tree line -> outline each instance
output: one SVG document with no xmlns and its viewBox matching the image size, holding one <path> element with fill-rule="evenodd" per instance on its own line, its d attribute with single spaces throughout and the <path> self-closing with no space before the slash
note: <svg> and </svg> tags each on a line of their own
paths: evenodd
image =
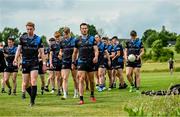
<svg viewBox="0 0 180 117">
<path fill-rule="evenodd" d="M 175 47 L 175 51 L 178 53 L 180 53 L 180 35 L 179 35 L 176 33 L 168 31 L 165 26 L 162 26 L 162 29 L 159 31 L 153 29 L 149 29 L 145 30 L 143 34 L 141 39 L 145 47 L 145 54 L 143 57 L 146 62 L 146 60 L 161 61 L 166 61 L 170 58 L 174 58 L 174 53 L 171 49 L 167 48 L 170 41 L 174 41 L 176 42 Z M 15 39 L 15 43 L 17 44 L 19 40 L 19 38 L 22 33 L 23 32 L 20 32 L 18 28 L 14 28 L 6 27 L 1 31 L 0 32 L 0 42 L 4 42 L 6 43 L 8 38 L 11 37 Z M 89 29 L 89 34 L 95 36 L 93 35 L 99 34 L 104 37 L 104 33 L 103 29 L 99 29 L 97 30 L 96 26 L 90 24 L 88 25 Z M 47 37 L 44 35 L 41 36 L 44 46 L 48 46 Z M 57 30 L 62 34 L 63 34 L 63 27 L 61 27 Z M 74 37 L 78 37 L 78 35 L 71 32 L 71 36 Z M 125 42 L 121 42 L 123 46 L 125 43 Z"/>
</svg>

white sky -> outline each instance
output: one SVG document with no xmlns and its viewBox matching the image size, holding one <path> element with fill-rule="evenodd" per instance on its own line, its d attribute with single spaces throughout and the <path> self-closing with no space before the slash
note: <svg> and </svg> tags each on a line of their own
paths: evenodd
<svg viewBox="0 0 180 117">
<path fill-rule="evenodd" d="M 90 24 L 94 24 L 97 28 L 97 29 L 102 28 L 107 35 L 110 36 L 116 35 L 121 38 L 128 38 L 130 30 L 136 30 L 140 36 L 145 30 L 150 28 L 160 30 L 163 24 L 167 29 L 176 33 L 180 34 L 180 0 L 0 0 L 0 30 L 2 31 L 4 27 L 8 26 L 9 27 L 16 27 L 20 29 L 20 31 L 25 32 L 25 25 L 27 21 L 33 21 L 36 25 L 36 33 L 39 35 L 46 35 L 49 39 L 53 34 L 53 32 L 57 30 L 62 26 L 69 26 L 75 34 L 79 34 L 79 23 L 85 22 Z"/>
</svg>

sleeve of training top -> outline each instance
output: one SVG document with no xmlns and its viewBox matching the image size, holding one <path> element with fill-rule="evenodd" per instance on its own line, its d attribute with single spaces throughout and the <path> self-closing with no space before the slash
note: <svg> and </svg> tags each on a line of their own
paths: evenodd
<svg viewBox="0 0 180 117">
<path fill-rule="evenodd" d="M 124 49 L 122 47 L 119 43 L 116 48 L 116 51 L 120 51 Z"/>
<path fill-rule="evenodd" d="M 53 47 L 54 45 L 53 43 L 50 47 L 50 51 L 54 51 Z"/>
<path fill-rule="evenodd" d="M 19 45 L 21 45 L 22 47 L 23 44 L 21 36 L 19 39 Z"/>
<path fill-rule="evenodd" d="M 75 44 L 74 48 L 78 48 L 78 43 L 79 39 L 77 39 L 75 40 Z"/>
<path fill-rule="evenodd" d="M 111 52 L 114 52 L 114 47 L 112 45 Z"/>
<path fill-rule="evenodd" d="M 40 37 L 40 42 L 38 46 L 39 48 L 43 48 L 43 46 L 42 39 Z"/>
<path fill-rule="evenodd" d="M 142 42 L 141 41 L 140 48 L 144 48 L 144 46 Z"/>
</svg>

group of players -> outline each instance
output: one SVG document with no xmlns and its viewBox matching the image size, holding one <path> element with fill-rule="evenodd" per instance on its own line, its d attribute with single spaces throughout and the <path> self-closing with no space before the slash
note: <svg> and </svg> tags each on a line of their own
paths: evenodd
<svg viewBox="0 0 180 117">
<path fill-rule="evenodd" d="M 49 39 L 49 47 L 44 49 L 41 38 L 34 33 L 35 29 L 35 24 L 29 21 L 26 25 L 27 32 L 23 34 L 20 38 L 18 48 L 14 44 L 14 38 L 8 38 L 7 46 L 3 46 L 0 42 L 0 71 L 2 75 L 2 93 L 5 93 L 5 84 L 8 88 L 8 94 L 11 95 L 11 90 L 13 90 L 12 94 L 16 95 L 16 89 L 17 85 L 16 80 L 18 69 L 19 66 L 21 66 L 22 72 L 22 98 L 25 99 L 26 97 L 25 93 L 27 92 L 30 96 L 30 106 L 33 106 L 35 104 L 35 100 L 37 93 L 37 79 L 39 73 L 41 80 L 41 92 L 43 95 L 44 91 L 49 91 L 48 87 L 51 82 L 52 89 L 51 93 L 55 93 L 55 79 L 57 83 L 57 95 L 60 96 L 62 95 L 61 99 L 63 100 L 67 99 L 68 95 L 68 82 L 70 71 L 74 82 L 74 98 L 80 98 L 79 104 L 81 105 L 85 103 L 83 97 L 84 93 L 84 89 L 90 90 L 90 98 L 91 102 L 96 102 L 96 99 L 94 95 L 95 86 L 94 75 L 96 78 L 96 87 L 99 92 L 106 90 L 106 71 L 109 78 L 109 86 L 108 90 L 111 90 L 116 87 L 116 79 L 119 78 L 119 89 L 123 89 L 127 87 L 123 77 L 123 73 L 124 63 L 126 66 L 126 75 L 128 80 L 130 84 L 129 92 L 139 90 L 140 84 L 140 79 L 141 57 L 144 52 L 143 44 L 139 38 L 137 38 L 137 34 L 134 30 L 130 32 L 131 39 L 126 42 L 125 48 L 124 49 L 118 40 L 118 37 L 115 36 L 110 39 L 106 37 L 102 37 L 99 35 L 92 36 L 88 34 L 88 24 L 84 23 L 80 24 L 80 29 L 81 35 L 77 38 L 71 36 L 70 28 L 64 27 L 62 36 L 58 31 L 54 33 L 54 37 Z M 136 60 L 133 62 L 128 61 L 128 55 L 132 54 L 136 56 Z M 13 89 L 10 85 L 9 80 L 11 73 L 13 76 Z M 47 69 L 48 71 L 48 78 L 45 86 L 45 74 Z M 133 72 L 136 79 L 134 83 L 133 77 Z"/>
</svg>

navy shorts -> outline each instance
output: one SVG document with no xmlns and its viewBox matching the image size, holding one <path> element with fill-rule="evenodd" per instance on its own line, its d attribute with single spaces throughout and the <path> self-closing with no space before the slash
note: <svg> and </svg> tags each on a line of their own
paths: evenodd
<svg viewBox="0 0 180 117">
<path fill-rule="evenodd" d="M 93 62 L 89 62 L 85 63 L 82 63 L 77 65 L 77 70 L 80 71 L 92 72 L 95 71 L 95 64 L 94 66 Z"/>
<path fill-rule="evenodd" d="M 49 71 L 61 71 L 62 67 L 62 63 L 53 63 L 53 67 L 55 68 L 50 68 Z"/>
<path fill-rule="evenodd" d="M 133 62 L 131 62 L 127 61 L 126 63 L 126 67 L 139 68 L 141 68 L 141 60 Z"/>
<path fill-rule="evenodd" d="M 30 65 L 22 64 L 22 73 L 25 74 L 30 74 L 31 71 L 36 70 L 38 71 L 39 70 L 39 66 L 37 62 L 37 65 Z"/>
<path fill-rule="evenodd" d="M 16 66 L 7 66 L 6 68 L 5 66 L 4 72 L 10 72 L 8 73 L 18 72 L 18 67 Z"/>
<path fill-rule="evenodd" d="M 112 61 L 112 69 L 123 69 L 124 67 L 124 62 Z"/>
<path fill-rule="evenodd" d="M 42 68 L 43 68 L 43 62 L 41 61 L 40 60 L 39 65 L 38 74 L 42 75 L 45 74 Z"/>
</svg>

